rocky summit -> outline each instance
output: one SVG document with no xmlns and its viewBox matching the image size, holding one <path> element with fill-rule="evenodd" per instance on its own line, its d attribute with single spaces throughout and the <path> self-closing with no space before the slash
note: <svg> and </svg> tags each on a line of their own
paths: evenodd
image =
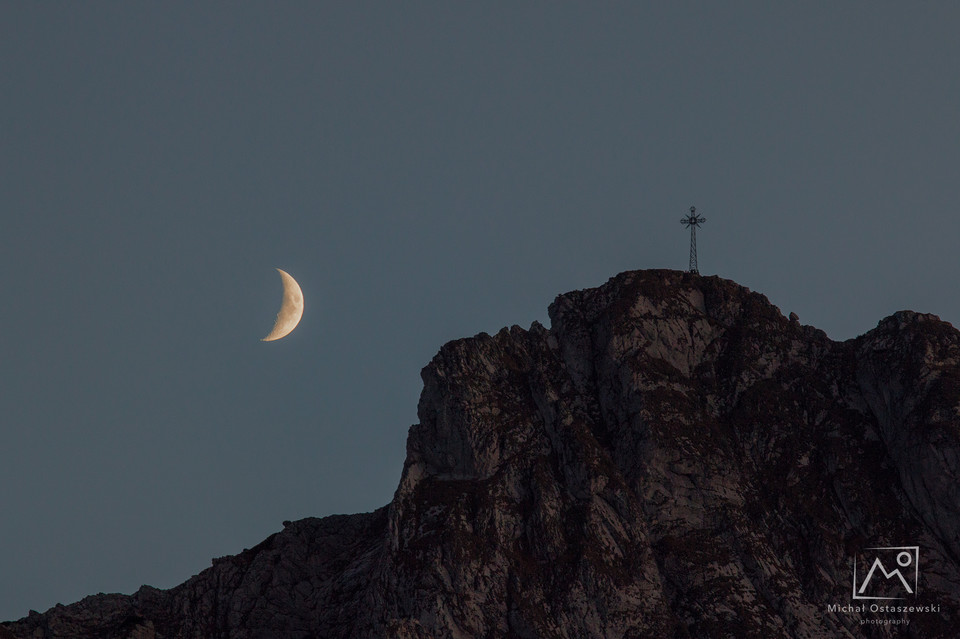
<svg viewBox="0 0 960 639">
<path fill-rule="evenodd" d="M 960 623 L 960 332 L 934 316 L 900 311 L 857 339 L 834 343 L 821 331 L 785 317 L 764 296 L 726 280 L 673 271 L 624 272 L 597 288 L 560 295 L 549 308 L 551 327 L 512 328 L 446 344 L 422 373 L 424 385 L 398 489 L 392 503 L 373 513 L 285 522 L 283 529 L 246 552 L 214 560 L 213 565 L 176 588 L 162 591 L 145 586 L 133 595 L 98 595 L 0 626 L 0 636 L 26 638 L 359 638 L 452 639 L 495 638 L 958 637 Z"/>
</svg>

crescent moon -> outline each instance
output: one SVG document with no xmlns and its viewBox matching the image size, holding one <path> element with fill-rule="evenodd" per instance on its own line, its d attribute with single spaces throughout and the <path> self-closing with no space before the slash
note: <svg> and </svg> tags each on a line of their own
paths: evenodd
<svg viewBox="0 0 960 639">
<path fill-rule="evenodd" d="M 298 324 L 302 316 L 304 307 L 303 295 L 300 287 L 293 277 L 281 269 L 277 268 L 283 282 L 283 298 L 281 307 L 272 330 L 262 341 L 272 341 L 280 339 L 292 332 Z"/>
</svg>

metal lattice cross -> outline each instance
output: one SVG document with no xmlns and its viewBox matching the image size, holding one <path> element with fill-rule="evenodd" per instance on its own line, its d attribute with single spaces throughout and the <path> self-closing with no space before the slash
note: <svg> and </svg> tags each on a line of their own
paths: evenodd
<svg viewBox="0 0 960 639">
<path fill-rule="evenodd" d="M 707 218 L 697 215 L 695 207 L 691 206 L 689 215 L 681 219 L 681 223 L 686 227 L 689 227 L 691 232 L 690 251 L 689 272 L 699 274 L 697 259 L 696 236 L 696 228 L 705 222 Z"/>
</svg>

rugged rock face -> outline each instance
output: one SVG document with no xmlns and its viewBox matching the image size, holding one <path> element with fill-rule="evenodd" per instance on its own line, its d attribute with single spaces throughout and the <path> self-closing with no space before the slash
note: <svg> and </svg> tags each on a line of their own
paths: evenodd
<svg viewBox="0 0 960 639">
<path fill-rule="evenodd" d="M 516 328 L 446 344 L 424 371 L 418 423 L 410 431 L 403 474 L 393 502 L 375 513 L 296 521 L 248 552 L 214 561 L 214 566 L 169 592 L 144 587 L 134 595 L 97 595 L 4 625 L 15 637 L 397 638 L 880 637 L 956 637 L 960 607 L 960 332 L 933 316 L 900 311 L 857 340 L 835 343 L 817 330 L 787 319 L 762 296 L 723 279 L 670 271 L 624 272 L 599 288 L 561 295 L 550 307 L 551 327 Z M 896 546 L 864 594 L 902 599 L 853 599 L 874 556 Z M 893 558 L 910 563 L 897 577 Z"/>
</svg>

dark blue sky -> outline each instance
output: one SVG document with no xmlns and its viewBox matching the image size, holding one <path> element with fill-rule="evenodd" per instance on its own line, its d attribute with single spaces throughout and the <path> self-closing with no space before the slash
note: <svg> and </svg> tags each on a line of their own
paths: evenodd
<svg viewBox="0 0 960 639">
<path fill-rule="evenodd" d="M 699 235 L 701 272 L 736 279 L 839 340 L 857 336 L 897 309 L 911 308 L 960 323 L 957 202 L 960 185 L 960 11 L 954 3 L 394 3 L 7 3 L 0 6 L 0 327 L 0 620 L 97 593 L 173 586 L 208 566 L 210 558 L 252 547 L 288 519 L 372 510 L 390 501 L 400 475 L 407 428 L 415 421 L 421 369 L 446 340 L 546 320 L 546 308 L 557 293 L 600 284 L 620 270 L 687 267 L 688 234 L 678 222 L 692 204 L 709 220 Z M 303 288 L 307 308 L 298 330 L 279 342 L 265 343 L 282 295 L 275 266 L 290 272 Z"/>
</svg>

